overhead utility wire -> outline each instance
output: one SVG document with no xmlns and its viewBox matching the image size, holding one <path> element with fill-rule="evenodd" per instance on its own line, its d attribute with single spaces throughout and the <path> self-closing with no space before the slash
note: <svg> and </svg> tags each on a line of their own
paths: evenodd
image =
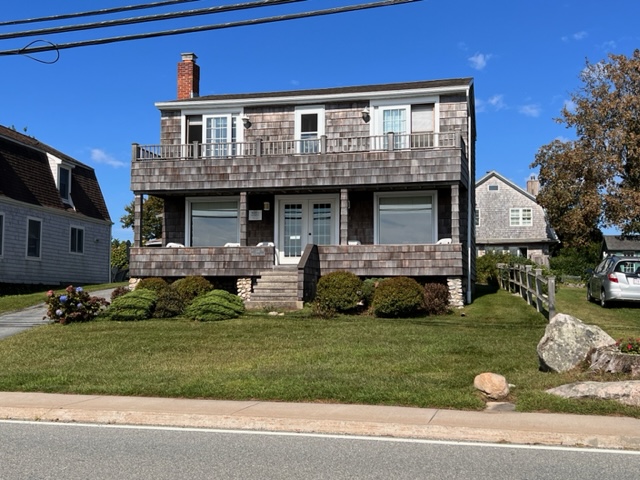
<svg viewBox="0 0 640 480">
<path fill-rule="evenodd" d="M 0 51 L 0 56 L 17 55 L 23 54 L 28 55 L 35 53 L 89 46 L 143 39 L 215 30 L 234 27 L 271 23 L 281 21 L 327 15 L 394 5 L 417 2 L 423 0 L 385 0 L 371 3 L 356 5 L 299 13 L 232 22 L 221 24 L 201 26 L 141 34 L 105 38 L 44 46 Z"/>
<path fill-rule="evenodd" d="M 34 23 L 59 20 L 82 17 L 118 13 L 128 11 L 155 8 L 170 5 L 199 1 L 201 0 L 166 0 L 157 2 L 104 9 L 66 14 L 61 14 L 35 18 L 15 20 L 5 21 L 0 22 L 0 26 L 17 25 L 21 24 Z"/>
<path fill-rule="evenodd" d="M 211 14 L 277 5 L 307 1 L 305 0 L 256 0 L 250 2 L 197 9 L 178 12 L 174 12 L 119 19 L 56 27 L 47 28 L 18 32 L 0 34 L 0 40 L 19 38 L 42 35 L 63 33 L 109 27 L 141 23 Z"/>
</svg>

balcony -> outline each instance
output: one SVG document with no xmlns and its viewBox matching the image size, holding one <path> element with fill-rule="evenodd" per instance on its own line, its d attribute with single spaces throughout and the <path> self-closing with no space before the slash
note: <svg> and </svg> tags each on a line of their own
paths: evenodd
<svg viewBox="0 0 640 480">
<path fill-rule="evenodd" d="M 177 145 L 145 145 L 133 144 L 131 185 L 134 192 L 148 193 L 187 192 L 212 190 L 271 189 L 321 187 L 333 187 L 377 184 L 444 182 L 462 182 L 466 187 L 469 183 L 466 144 L 459 132 L 396 135 L 392 133 L 380 136 L 331 138 L 324 136 L 318 139 L 244 142 L 204 144 L 197 143 Z"/>
</svg>

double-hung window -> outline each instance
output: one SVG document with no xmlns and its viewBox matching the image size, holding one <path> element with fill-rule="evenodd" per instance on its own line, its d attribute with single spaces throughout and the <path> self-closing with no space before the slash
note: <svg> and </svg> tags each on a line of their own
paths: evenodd
<svg viewBox="0 0 640 480">
<path fill-rule="evenodd" d="M 41 259 L 42 220 L 34 218 L 27 218 L 27 237 L 26 254 L 27 258 L 36 259 Z"/>
<path fill-rule="evenodd" d="M 510 208 L 510 226 L 532 226 L 532 208 Z"/>
<path fill-rule="evenodd" d="M 383 193 L 377 194 L 375 203 L 376 207 L 375 217 L 376 229 L 376 240 L 378 244 L 430 244 L 435 243 L 437 236 L 437 220 L 436 216 L 437 208 L 437 197 L 435 192 L 410 192 L 408 193 Z"/>
<path fill-rule="evenodd" d="M 59 184 L 58 184 L 60 195 L 63 201 L 69 203 L 70 199 L 71 181 L 71 172 L 68 168 L 60 166 L 59 169 Z"/>
<path fill-rule="evenodd" d="M 187 227 L 190 246 L 196 247 L 213 246 L 223 246 L 229 243 L 239 243 L 239 202 L 237 198 L 214 199 L 210 198 L 193 198 L 187 200 Z"/>
<path fill-rule="evenodd" d="M 70 232 L 70 252 L 80 254 L 84 253 L 84 229 L 77 227 L 71 227 Z"/>
</svg>

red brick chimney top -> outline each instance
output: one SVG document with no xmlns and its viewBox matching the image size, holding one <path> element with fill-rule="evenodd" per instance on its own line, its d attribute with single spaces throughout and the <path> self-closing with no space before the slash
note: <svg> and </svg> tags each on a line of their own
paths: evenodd
<svg viewBox="0 0 640 480">
<path fill-rule="evenodd" d="M 200 68 L 196 63 L 197 56 L 193 53 L 182 53 L 182 61 L 178 63 L 177 84 L 177 97 L 179 100 L 193 98 L 199 96 L 199 86 Z"/>
</svg>

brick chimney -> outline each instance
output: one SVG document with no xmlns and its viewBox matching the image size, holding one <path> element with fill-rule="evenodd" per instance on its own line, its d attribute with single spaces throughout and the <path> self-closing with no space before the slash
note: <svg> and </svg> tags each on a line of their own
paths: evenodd
<svg viewBox="0 0 640 480">
<path fill-rule="evenodd" d="M 180 100 L 193 98 L 199 96 L 199 90 L 200 68 L 196 63 L 197 56 L 193 53 L 181 53 L 182 61 L 178 63 L 177 78 L 177 99 Z"/>
<path fill-rule="evenodd" d="M 540 189 L 540 183 L 536 176 L 535 175 L 531 175 L 529 179 L 527 181 L 527 192 L 534 196 L 536 198 L 538 194 Z"/>
</svg>

